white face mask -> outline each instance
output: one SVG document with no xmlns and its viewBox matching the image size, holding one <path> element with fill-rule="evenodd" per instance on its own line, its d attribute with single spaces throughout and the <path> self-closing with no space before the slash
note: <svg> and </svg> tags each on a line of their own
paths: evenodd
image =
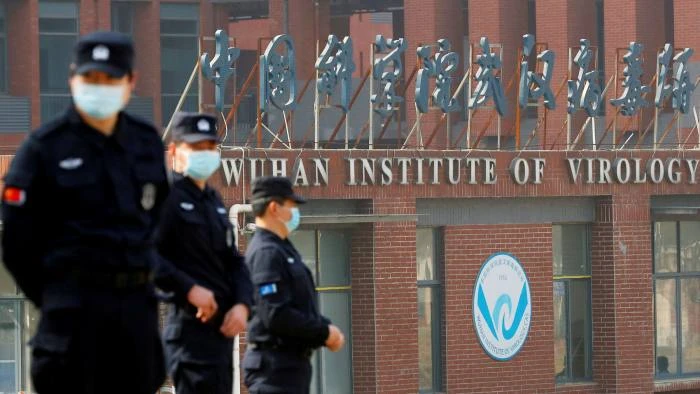
<svg viewBox="0 0 700 394">
<path fill-rule="evenodd" d="M 185 153 L 186 161 L 185 167 L 183 172 L 185 175 L 198 180 L 206 180 L 219 168 L 221 159 L 219 150 L 205 150 L 201 151 L 190 151 Z"/>
<path fill-rule="evenodd" d="M 91 84 L 79 82 L 73 84 L 73 100 L 77 108 L 89 116 L 99 119 L 106 119 L 116 114 L 123 109 L 125 105 L 123 97 L 125 93 L 126 85 L 113 85 Z"/>
</svg>

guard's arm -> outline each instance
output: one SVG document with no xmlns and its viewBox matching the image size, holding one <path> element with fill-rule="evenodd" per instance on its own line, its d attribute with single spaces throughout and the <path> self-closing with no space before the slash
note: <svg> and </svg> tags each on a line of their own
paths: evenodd
<svg viewBox="0 0 700 394">
<path fill-rule="evenodd" d="M 42 225 L 42 220 L 50 220 L 46 217 L 41 218 L 46 209 L 46 199 L 42 194 L 41 185 L 43 177 L 40 152 L 37 141 L 30 137 L 18 150 L 5 179 L 5 185 L 3 190 L 2 213 L 3 224 L 2 241 L 3 262 L 14 278 L 18 286 L 35 305 L 40 306 L 43 288 L 43 279 L 42 260 L 45 252 L 46 235 Z"/>
<path fill-rule="evenodd" d="M 230 282 L 231 282 L 234 288 L 234 305 L 239 304 L 245 305 L 251 312 L 254 301 L 253 297 L 254 287 L 251 278 L 250 272 L 246 264 L 244 259 L 236 249 L 235 247 L 232 247 L 225 252 L 228 254 Z"/>
<path fill-rule="evenodd" d="M 160 220 L 155 232 L 155 241 L 157 252 L 154 260 L 155 264 L 154 271 L 154 282 L 160 289 L 174 294 L 174 300 L 178 303 L 183 304 L 187 302 L 187 295 L 196 283 L 191 277 L 184 272 L 178 269 L 168 258 L 170 252 L 177 241 L 174 233 L 175 225 L 175 212 L 173 212 L 173 205 L 168 203 L 172 200 L 168 199 L 165 203 L 159 218 Z"/>
<path fill-rule="evenodd" d="M 253 284 L 255 288 L 254 299 L 255 297 L 256 313 L 260 316 L 263 323 L 273 334 L 285 337 L 295 337 L 306 343 L 311 347 L 319 347 L 323 345 L 328 337 L 329 331 L 328 325 L 322 320 L 305 314 L 293 307 L 292 302 L 292 289 L 293 283 L 286 277 L 283 266 L 286 262 L 284 256 L 274 247 L 258 249 L 246 258 L 246 262 L 250 268 Z"/>
</svg>

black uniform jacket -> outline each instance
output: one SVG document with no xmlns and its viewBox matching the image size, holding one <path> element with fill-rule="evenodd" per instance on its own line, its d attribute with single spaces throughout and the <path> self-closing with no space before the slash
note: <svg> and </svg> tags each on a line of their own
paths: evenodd
<svg viewBox="0 0 700 394">
<path fill-rule="evenodd" d="M 257 343 L 297 351 L 302 351 L 322 346 L 328 338 L 330 321 L 319 313 L 316 299 L 317 295 L 311 273 L 302 261 L 301 257 L 290 241 L 282 239 L 272 232 L 259 228 L 254 235 L 246 251 L 246 262 L 250 270 L 255 288 L 255 305 L 253 317 L 249 325 L 247 340 L 251 343 Z"/>
<path fill-rule="evenodd" d="M 216 361 L 231 355 L 223 342 L 228 341 L 219 331 L 225 315 L 231 307 L 237 304 L 244 304 L 251 309 L 253 289 L 249 273 L 242 256 L 238 252 L 234 244 L 234 232 L 221 198 L 215 190 L 207 185 L 203 191 L 189 178 L 176 173 L 171 193 L 165 203 L 156 237 L 159 254 L 168 262 L 163 262 L 155 281 L 162 289 L 173 293 L 175 306 L 170 311 L 164 335 L 166 343 L 166 354 L 178 353 L 177 358 L 199 362 Z M 196 284 L 204 287 L 214 292 L 219 309 L 213 319 L 205 325 L 195 318 L 196 309 L 186 301 L 187 292 Z"/>
<path fill-rule="evenodd" d="M 114 132 L 109 138 L 84 123 L 75 109 L 71 107 L 64 115 L 33 132 L 18 150 L 6 177 L 3 195 L 2 216 L 4 229 L 2 240 L 4 262 L 23 292 L 38 306 L 48 302 L 58 307 L 77 302 L 84 287 L 75 284 L 75 277 L 111 278 L 115 272 L 151 271 L 157 263 L 153 236 L 160 209 L 169 189 L 164 162 L 164 146 L 154 126 L 121 112 Z"/>
</svg>

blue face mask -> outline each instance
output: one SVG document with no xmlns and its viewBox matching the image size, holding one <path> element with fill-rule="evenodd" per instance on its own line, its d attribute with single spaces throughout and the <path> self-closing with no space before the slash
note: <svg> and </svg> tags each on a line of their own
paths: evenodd
<svg viewBox="0 0 700 394">
<path fill-rule="evenodd" d="M 98 84 L 76 83 L 73 87 L 72 97 L 75 104 L 78 109 L 91 117 L 99 119 L 106 119 L 116 114 L 123 109 L 125 104 L 123 99 L 126 87 L 125 85 L 104 85 Z"/>
<path fill-rule="evenodd" d="M 197 180 L 206 180 L 220 167 L 220 152 L 217 150 L 204 150 L 202 151 L 192 151 L 187 154 L 187 161 L 183 174 Z"/>
<path fill-rule="evenodd" d="M 287 229 L 289 233 L 291 233 L 296 230 L 299 226 L 300 222 L 300 213 L 298 207 L 293 207 L 295 208 L 291 208 L 292 216 L 290 220 L 285 223 Z"/>
</svg>

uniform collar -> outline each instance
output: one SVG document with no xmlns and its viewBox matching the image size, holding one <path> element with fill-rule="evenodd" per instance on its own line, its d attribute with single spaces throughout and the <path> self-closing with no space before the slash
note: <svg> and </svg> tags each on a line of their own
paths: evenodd
<svg viewBox="0 0 700 394">
<path fill-rule="evenodd" d="M 113 134 L 109 137 L 97 130 L 91 127 L 84 122 L 74 105 L 71 105 L 67 113 L 67 117 L 70 124 L 77 127 L 73 129 L 78 131 L 78 134 L 85 137 L 91 142 L 101 148 L 111 139 L 115 141 L 126 151 L 128 147 L 128 137 L 126 131 L 121 129 L 125 121 L 123 112 L 119 113 L 117 122 Z"/>
<path fill-rule="evenodd" d="M 212 195 L 215 191 L 206 183 L 204 190 L 200 189 L 194 182 L 190 177 L 187 177 L 180 173 L 174 172 L 173 175 L 173 180 L 181 184 L 183 189 L 191 196 L 200 200 L 204 198 Z"/>
<path fill-rule="evenodd" d="M 258 227 L 256 231 L 259 231 L 260 235 L 265 238 L 271 238 L 278 241 L 282 242 L 286 242 L 289 240 L 280 238 L 277 234 L 271 231 L 261 227 Z"/>
</svg>

